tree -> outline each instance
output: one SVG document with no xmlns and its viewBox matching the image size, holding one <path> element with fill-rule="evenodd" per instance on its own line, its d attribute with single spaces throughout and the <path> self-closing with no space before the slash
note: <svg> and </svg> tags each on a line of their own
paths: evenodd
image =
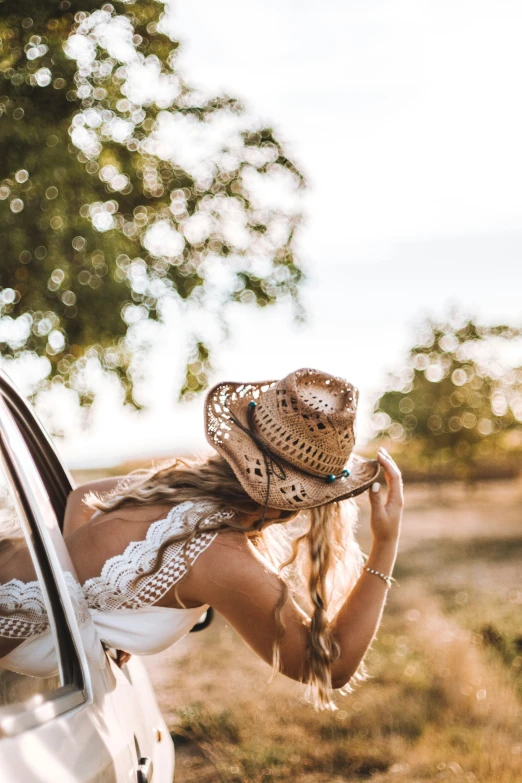
<svg viewBox="0 0 522 783">
<path fill-rule="evenodd" d="M 429 319 L 422 326 L 415 345 L 409 350 L 405 365 L 399 373 L 389 378 L 388 388 L 375 405 L 375 423 L 379 431 L 377 437 L 389 437 L 406 446 L 410 454 L 414 453 L 419 466 L 436 474 L 449 467 L 459 477 L 474 477 L 478 461 L 490 456 L 495 448 L 500 447 L 508 432 L 522 427 L 522 368 L 515 369 L 507 368 L 497 359 L 501 344 L 521 335 L 520 329 L 504 325 L 485 326 L 453 314 L 447 319 L 439 322 Z"/>
<path fill-rule="evenodd" d="M 138 322 L 161 319 L 161 306 L 168 296 L 204 309 L 210 299 L 217 314 L 229 300 L 265 306 L 290 296 L 297 303 L 302 272 L 295 253 L 295 235 L 301 218 L 296 208 L 285 210 L 264 205 L 257 194 L 260 182 L 283 178 L 292 195 L 305 181 L 270 127 L 254 127 L 240 103 L 229 96 L 206 97 L 186 83 L 176 67 L 179 43 L 169 38 L 163 6 L 155 0 L 103 3 L 88 0 L 0 0 L 0 354 L 16 358 L 31 352 L 48 359 L 50 377 L 58 377 L 79 390 L 83 402 L 89 401 L 89 390 L 79 383 L 88 350 L 107 372 L 117 373 L 132 402 L 132 373 L 128 331 Z M 189 354 L 183 395 L 204 389 L 210 364 L 209 348 L 197 333 L 192 345 L 178 347 Z M 196 162 L 189 160 L 190 140 L 199 135 L 204 152 Z M 213 273 L 224 265 L 227 283 L 217 287 L 212 283 Z"/>
</svg>

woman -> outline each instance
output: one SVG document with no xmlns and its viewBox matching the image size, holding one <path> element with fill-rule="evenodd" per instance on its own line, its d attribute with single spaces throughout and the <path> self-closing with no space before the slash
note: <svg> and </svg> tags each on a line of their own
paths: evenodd
<svg viewBox="0 0 522 783">
<path fill-rule="evenodd" d="M 127 654 L 150 654 L 164 649 L 188 632 L 209 605 L 218 610 L 260 657 L 287 676 L 306 684 L 316 706 L 332 707 L 331 688 L 351 690 L 351 681 L 365 679 L 364 657 L 379 625 L 397 551 L 403 503 L 400 471 L 383 448 L 376 460 L 367 460 L 353 453 L 357 390 L 346 381 L 315 370 L 302 369 L 277 382 L 245 384 L 220 383 L 208 393 L 205 408 L 206 436 L 217 453 L 198 465 L 179 461 L 158 470 L 131 475 L 113 485 L 105 481 L 101 497 L 91 491 L 100 485 L 81 487 L 71 495 L 66 516 L 66 542 L 101 640 Z M 373 546 L 366 562 L 353 534 L 357 515 L 353 497 L 370 487 Z M 389 490 L 385 504 L 375 480 L 382 465 Z"/>
</svg>

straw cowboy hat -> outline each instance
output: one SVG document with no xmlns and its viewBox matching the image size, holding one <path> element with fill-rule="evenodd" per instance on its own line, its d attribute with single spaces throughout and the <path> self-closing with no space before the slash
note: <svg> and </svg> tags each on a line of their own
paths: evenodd
<svg viewBox="0 0 522 783">
<path fill-rule="evenodd" d="M 205 405 L 205 425 L 207 441 L 229 462 L 245 491 L 259 504 L 286 510 L 306 509 L 355 496 L 370 487 L 379 473 L 379 463 L 375 460 L 368 460 L 354 453 L 354 427 L 358 397 L 358 389 L 342 379 L 317 370 L 304 368 L 293 372 L 281 380 L 252 383 L 222 382 L 213 387 L 207 395 Z"/>
</svg>

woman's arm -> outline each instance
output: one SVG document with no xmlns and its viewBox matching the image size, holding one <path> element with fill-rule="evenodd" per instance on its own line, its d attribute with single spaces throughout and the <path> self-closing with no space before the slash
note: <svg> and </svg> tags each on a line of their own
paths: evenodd
<svg viewBox="0 0 522 783">
<path fill-rule="evenodd" d="M 340 688 L 350 680 L 371 644 L 380 624 L 388 590 L 387 584 L 381 577 L 363 570 L 357 582 L 331 625 L 333 634 L 341 649 L 341 656 L 332 667 L 332 683 L 334 688 Z M 388 490 L 387 498 L 385 503 L 379 484 L 374 484 L 370 491 L 371 513 L 372 547 L 366 566 L 390 576 L 396 560 L 404 500 L 401 474 L 391 456 L 382 448 L 377 456 L 384 469 Z"/>
<path fill-rule="evenodd" d="M 332 665 L 332 687 L 341 688 L 350 680 L 371 644 L 379 627 L 387 595 L 388 587 L 382 578 L 363 570 L 361 575 L 332 624 L 333 635 L 340 646 L 341 654 L 338 660 Z M 387 575 L 391 575 L 397 554 L 397 541 L 375 542 L 366 565 L 371 568 Z"/>
<path fill-rule="evenodd" d="M 89 521 L 95 512 L 88 506 L 84 502 L 85 496 L 91 492 L 100 493 L 111 491 L 123 478 L 122 476 L 99 479 L 82 485 L 74 490 L 68 495 L 65 513 L 63 530 L 66 537 Z"/>
<path fill-rule="evenodd" d="M 179 589 L 181 599 L 208 603 L 220 612 L 257 654 L 268 663 L 272 662 L 273 643 L 277 632 L 274 616 L 274 609 L 284 587 L 282 580 L 270 566 L 259 557 L 245 535 L 239 532 L 228 532 L 220 534 L 209 548 L 201 554 Z M 332 631 L 340 647 L 340 655 L 332 668 L 332 686 L 339 689 L 350 680 L 371 644 L 380 623 L 388 589 L 383 579 L 364 570 L 332 623 Z M 379 452 L 378 458 L 385 471 L 388 488 L 386 503 L 382 500 L 380 491 L 371 493 L 371 524 L 374 542 L 367 565 L 386 574 L 391 574 L 396 557 L 403 503 L 401 475 L 393 460 L 384 452 Z M 299 681 L 307 681 L 306 652 L 309 636 L 309 619 L 290 596 L 281 612 L 285 629 L 280 645 L 281 671 L 289 677 Z"/>
</svg>

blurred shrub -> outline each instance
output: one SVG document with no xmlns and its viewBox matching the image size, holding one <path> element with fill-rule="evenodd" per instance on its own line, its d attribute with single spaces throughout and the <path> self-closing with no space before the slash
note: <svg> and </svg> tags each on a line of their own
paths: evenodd
<svg viewBox="0 0 522 783">
<path fill-rule="evenodd" d="M 204 708 L 199 702 L 177 712 L 178 722 L 175 732 L 180 736 L 198 743 L 226 742 L 235 744 L 239 743 L 241 738 L 239 725 L 228 709 L 217 712 Z"/>
<path fill-rule="evenodd" d="M 511 368 L 500 360 L 508 342 L 520 336 L 522 330 L 506 325 L 484 325 L 454 315 L 440 322 L 428 319 L 423 325 L 400 371 L 389 378 L 388 387 L 375 405 L 374 420 L 378 438 L 389 438 L 401 455 L 401 461 L 409 472 L 423 478 L 428 474 L 433 477 L 467 479 L 512 475 L 518 472 L 522 447 L 522 368 Z"/>
</svg>

